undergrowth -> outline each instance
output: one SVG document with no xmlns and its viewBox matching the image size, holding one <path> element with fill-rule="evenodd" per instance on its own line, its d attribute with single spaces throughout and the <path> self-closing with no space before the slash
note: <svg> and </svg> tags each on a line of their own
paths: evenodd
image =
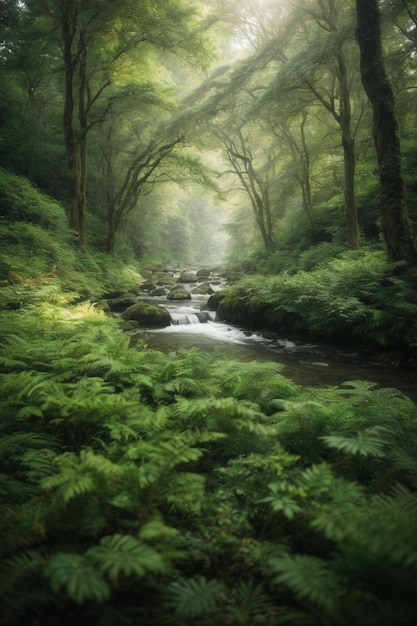
<svg viewBox="0 0 417 626">
<path fill-rule="evenodd" d="M 249 276 L 224 291 L 223 296 L 217 294 L 219 316 L 229 320 L 282 331 L 323 337 L 327 339 L 348 342 L 354 341 L 385 348 L 406 348 L 417 345 L 417 275 L 415 269 L 406 269 L 400 264 L 393 265 L 387 261 L 384 252 L 361 251 L 345 253 L 309 272 L 301 270 L 293 274 L 282 273 L 274 276 Z"/>
<path fill-rule="evenodd" d="M 135 268 L 96 252 L 76 253 L 66 229 L 62 206 L 36 192 L 27 182 L 0 170 L 0 200 L 7 208 L 0 229 L 0 337 L 0 624 L 7 626 L 95 625 L 100 626 L 242 626 L 290 624 L 304 626 L 411 626 L 417 623 L 417 406 L 397 390 L 356 381 L 323 389 L 303 388 L 284 378 L 278 363 L 241 363 L 193 349 L 163 355 L 123 333 L 116 320 L 105 316 L 94 301 L 107 290 L 136 288 L 140 279 Z M 416 341 L 416 303 L 412 275 L 396 274 L 380 254 L 341 256 L 327 264 L 321 262 L 330 250 L 322 248 L 301 258 L 300 267 L 316 269 L 283 276 L 253 277 L 232 287 L 221 303 L 224 310 L 253 321 L 329 335 L 351 334 L 380 344 Z"/>
<path fill-rule="evenodd" d="M 398 391 L 351 380 L 339 388 L 305 389 L 284 378 L 277 363 L 241 363 L 193 349 L 165 355 L 149 348 L 139 340 L 132 348 L 116 322 L 91 306 L 45 301 L 39 293 L 37 304 L 0 312 L 0 329 L 3 340 L 0 367 L 0 553 L 1 623 L 10 626 L 86 623 L 113 626 L 135 624 L 189 626 L 279 624 L 408 626 L 416 623 L 417 561 L 417 407 Z"/>
</svg>

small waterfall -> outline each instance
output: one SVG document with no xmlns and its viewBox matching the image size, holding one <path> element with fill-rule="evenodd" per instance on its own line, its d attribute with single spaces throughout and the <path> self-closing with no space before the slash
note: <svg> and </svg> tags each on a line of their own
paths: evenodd
<svg viewBox="0 0 417 626">
<path fill-rule="evenodd" d="M 191 307 L 176 307 L 178 308 L 169 307 L 168 310 L 170 314 L 171 320 L 171 324 L 176 326 L 180 325 L 184 325 L 199 324 L 214 320 L 216 315 L 215 311 L 201 311 L 195 308 Z"/>
<path fill-rule="evenodd" d="M 172 325 L 181 325 L 200 324 L 200 319 L 196 313 L 191 313 L 181 312 L 175 311 L 177 312 L 170 312 L 171 320 Z"/>
</svg>

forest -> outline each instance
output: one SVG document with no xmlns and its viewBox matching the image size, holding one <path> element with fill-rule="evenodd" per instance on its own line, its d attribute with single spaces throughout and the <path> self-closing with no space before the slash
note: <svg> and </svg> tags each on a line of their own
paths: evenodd
<svg viewBox="0 0 417 626">
<path fill-rule="evenodd" d="M 417 371 L 417 0 L 25 0 L 0 1 L 0 626 L 250 626 L 415 626 L 417 618 L 417 385 L 402 386 Z M 307 340 L 367 361 L 387 372 L 388 384 L 360 376 L 312 384 L 289 376 L 283 359 L 236 357 L 227 346 L 204 349 L 188 337 L 180 347 L 159 348 L 151 333 L 172 328 L 171 305 L 205 304 L 194 320 L 240 330 L 242 337 L 282 337 L 291 346 Z"/>
</svg>

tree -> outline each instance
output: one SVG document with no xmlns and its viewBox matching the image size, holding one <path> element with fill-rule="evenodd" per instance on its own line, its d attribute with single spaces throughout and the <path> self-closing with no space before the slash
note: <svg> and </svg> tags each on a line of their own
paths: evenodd
<svg viewBox="0 0 417 626">
<path fill-rule="evenodd" d="M 275 240 L 274 239 L 270 197 L 269 172 L 256 167 L 254 156 L 249 146 L 247 138 L 245 138 L 240 129 L 235 129 L 234 135 L 223 132 L 221 134 L 226 150 L 227 157 L 231 165 L 250 201 L 258 228 L 262 237 L 265 248 L 269 249 L 273 249 Z"/>
<path fill-rule="evenodd" d="M 64 70 L 64 94 L 63 117 L 64 137 L 70 201 L 69 216 L 70 227 L 78 233 L 81 250 L 85 249 L 85 223 L 87 207 L 87 174 L 88 140 L 91 129 L 106 118 L 111 100 L 105 96 L 113 82 L 117 80 L 124 63 L 129 58 L 131 71 L 139 71 L 154 61 L 151 54 L 153 50 L 165 50 L 167 55 L 173 54 L 201 60 L 207 49 L 203 46 L 204 36 L 200 31 L 195 8 L 187 2 L 182 3 L 174 0 L 154 0 L 144 3 L 133 0 L 123 0 L 116 3 L 111 0 L 91 0 L 87 3 L 80 0 L 43 0 L 39 2 L 29 0 L 27 4 L 33 16 L 41 20 L 50 20 L 52 24 L 51 33 L 59 33 L 58 38 L 62 51 Z"/>
<path fill-rule="evenodd" d="M 349 23 L 343 23 L 343 8 L 340 0 L 320 0 L 315 7 L 308 3 L 301 3 L 302 10 L 326 35 L 324 41 L 317 37 L 319 47 L 316 51 L 310 46 L 310 60 L 307 64 L 308 70 L 302 72 L 301 81 L 314 95 L 319 103 L 332 115 L 340 130 L 343 153 L 344 171 L 344 193 L 348 246 L 354 249 L 358 248 L 360 236 L 355 193 L 355 175 L 356 163 L 354 129 L 352 120 L 350 63 L 349 56 L 345 50 L 346 44 L 352 39 L 353 33 Z"/>
<path fill-rule="evenodd" d="M 404 260 L 411 264 L 417 264 L 417 250 L 408 217 L 405 185 L 402 166 L 400 133 L 395 108 L 395 99 L 391 83 L 385 67 L 381 33 L 381 15 L 377 0 L 356 0 L 357 16 L 357 38 L 360 50 L 360 64 L 362 83 L 373 108 L 373 135 L 378 164 L 381 194 L 382 228 L 389 255 L 393 261 Z"/>
</svg>

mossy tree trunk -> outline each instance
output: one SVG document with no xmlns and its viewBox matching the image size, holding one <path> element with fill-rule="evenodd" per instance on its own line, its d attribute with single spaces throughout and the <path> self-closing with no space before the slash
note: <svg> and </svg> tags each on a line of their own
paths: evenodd
<svg viewBox="0 0 417 626">
<path fill-rule="evenodd" d="M 381 26 L 381 15 L 377 0 L 357 0 L 357 38 L 360 50 L 362 83 L 373 108 L 373 135 L 377 157 L 381 190 L 382 228 L 389 255 L 393 261 L 404 260 L 413 265 L 417 263 L 417 250 L 408 218 L 405 184 L 402 167 L 399 126 L 395 110 L 395 100 L 393 90 L 385 68 L 382 45 Z"/>
<path fill-rule="evenodd" d="M 65 71 L 65 88 L 63 120 L 65 148 L 70 206 L 69 207 L 69 226 L 80 235 L 81 224 L 80 223 L 80 185 L 78 155 L 79 143 L 75 134 L 73 121 L 74 111 L 74 78 L 77 65 L 77 59 L 73 54 L 73 50 L 74 40 L 76 36 L 75 16 L 72 10 L 72 4 L 68 3 L 63 6 L 62 21 L 62 31 L 63 51 Z M 80 246 L 83 247 L 83 242 L 80 240 Z"/>
</svg>

